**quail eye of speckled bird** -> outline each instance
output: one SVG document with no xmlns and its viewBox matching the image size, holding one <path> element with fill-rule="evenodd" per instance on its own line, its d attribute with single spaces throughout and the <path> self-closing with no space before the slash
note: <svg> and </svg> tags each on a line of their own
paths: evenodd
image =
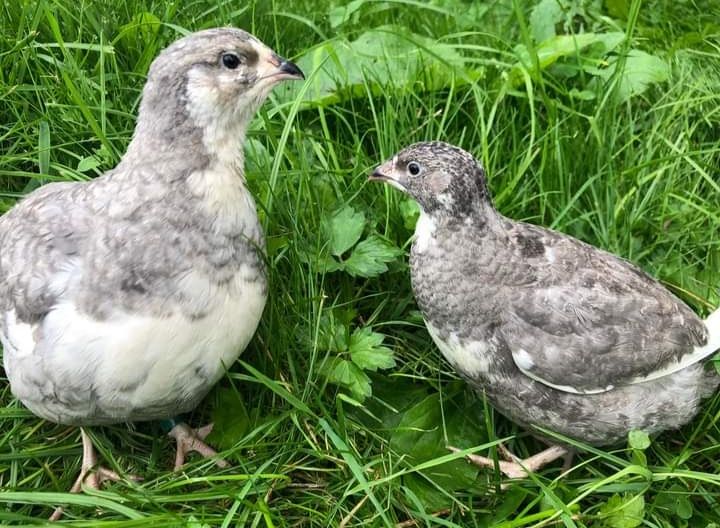
<svg viewBox="0 0 720 528">
<path fill-rule="evenodd" d="M 243 62 L 240 56 L 235 53 L 228 52 L 223 54 L 221 59 L 223 66 L 229 69 L 233 70 L 237 68 Z"/>
<path fill-rule="evenodd" d="M 422 166 L 418 163 L 414 161 L 412 161 L 408 163 L 407 168 L 408 173 L 412 176 L 418 176 L 422 171 Z"/>
</svg>

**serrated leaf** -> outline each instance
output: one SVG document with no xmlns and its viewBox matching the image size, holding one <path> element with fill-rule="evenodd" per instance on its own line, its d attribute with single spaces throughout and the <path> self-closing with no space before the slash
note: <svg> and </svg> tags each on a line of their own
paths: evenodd
<svg viewBox="0 0 720 528">
<path fill-rule="evenodd" d="M 327 228 L 329 240 L 329 245 L 331 254 L 339 257 L 357 243 L 361 236 L 365 226 L 365 217 L 363 213 L 356 211 L 352 206 L 346 206 L 335 212 L 329 220 L 329 224 Z"/>
<path fill-rule="evenodd" d="M 329 382 L 339 385 L 348 389 L 352 393 L 353 397 L 361 402 L 372 394 L 371 382 L 367 375 L 357 366 L 350 361 L 339 358 L 332 358 L 321 371 L 325 376 Z"/>
<path fill-rule="evenodd" d="M 352 361 L 359 367 L 365 370 L 375 371 L 395 367 L 395 362 L 394 355 L 391 349 L 382 345 L 385 337 L 384 335 L 374 332 L 370 328 L 366 327 L 354 331 L 350 338 L 349 350 Z"/>
<path fill-rule="evenodd" d="M 603 519 L 602 526 L 609 528 L 636 528 L 642 524 L 644 518 L 645 508 L 644 496 L 621 495 L 615 494 L 600 508 L 599 513 Z"/>
<path fill-rule="evenodd" d="M 639 50 L 631 50 L 628 55 L 623 73 L 623 82 L 619 96 L 620 101 L 625 101 L 630 97 L 644 92 L 650 84 L 664 82 L 669 78 L 670 70 L 668 63 L 658 57 Z"/>
<path fill-rule="evenodd" d="M 77 167 L 77 171 L 82 173 L 90 171 L 95 169 L 101 165 L 103 162 L 94 155 L 82 158 L 78 163 Z"/>
<path fill-rule="evenodd" d="M 339 261 L 333 257 L 328 255 L 323 256 L 319 256 L 315 258 L 314 263 L 317 267 L 317 271 L 321 273 L 329 273 L 342 270 L 346 267 L 343 262 Z"/>
<path fill-rule="evenodd" d="M 372 235 L 359 243 L 353 250 L 351 255 L 344 263 L 346 271 L 351 275 L 368 278 L 377 276 L 387 271 L 387 263 L 392 261 L 404 252 L 400 249 L 376 235 Z"/>
<path fill-rule="evenodd" d="M 645 431 L 639 430 L 631 430 L 628 434 L 628 444 L 632 449 L 643 450 L 647 449 L 651 445 L 651 441 L 649 435 Z"/>
<path fill-rule="evenodd" d="M 343 352 L 347 350 L 348 344 L 347 334 L 349 333 L 347 326 L 335 317 L 335 313 L 331 310 L 327 310 L 321 316 L 317 341 L 319 349 L 324 351 L 339 352 Z"/>
<path fill-rule="evenodd" d="M 401 215 L 403 219 L 403 224 L 406 228 L 411 230 L 415 228 L 418 219 L 420 214 L 420 208 L 416 201 L 408 199 L 401 201 L 399 205 Z"/>
<path fill-rule="evenodd" d="M 541 42 L 556 35 L 555 28 L 556 24 L 564 20 L 565 16 L 558 0 L 541 0 L 533 9 L 529 18 L 529 24 L 535 42 Z"/>
</svg>

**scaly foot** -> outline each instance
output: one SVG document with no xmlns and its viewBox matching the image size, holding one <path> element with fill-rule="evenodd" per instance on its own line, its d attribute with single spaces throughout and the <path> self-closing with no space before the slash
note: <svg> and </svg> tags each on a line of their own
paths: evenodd
<svg viewBox="0 0 720 528">
<path fill-rule="evenodd" d="M 97 467 L 98 462 L 96 453 L 89 435 L 81 428 L 81 435 L 83 446 L 83 456 L 80 474 L 71 488 L 69 493 L 79 493 L 82 489 L 83 484 L 92 489 L 100 489 L 101 484 L 106 481 L 111 481 L 115 482 L 123 480 L 117 473 L 104 467 Z M 57 507 L 49 519 L 51 521 L 57 521 L 62 517 L 63 511 L 63 507 Z M 140 477 L 134 476 L 127 477 L 132 480 L 141 480 Z"/>
<path fill-rule="evenodd" d="M 193 451 L 199 453 L 203 458 L 216 457 L 218 453 L 203 441 L 211 431 L 213 427 L 212 423 L 197 429 L 193 429 L 184 423 L 177 423 L 170 431 L 168 435 L 176 440 L 177 446 L 174 469 L 176 471 L 180 469 L 185 463 L 185 458 L 188 453 Z M 230 466 L 228 462 L 221 458 L 215 460 L 216 465 L 221 468 L 226 468 Z"/>
<path fill-rule="evenodd" d="M 535 455 L 524 459 L 520 459 L 514 455 L 501 444 L 498 448 L 507 460 L 498 460 L 497 463 L 501 472 L 511 479 L 526 478 L 529 473 L 537 471 L 546 465 L 560 458 L 565 458 L 565 468 L 567 468 L 572 458 L 572 451 L 564 447 L 555 445 L 548 448 Z M 495 468 L 495 461 L 492 459 L 473 454 L 466 455 L 467 460 L 476 465 L 483 468 Z M 448 445 L 448 449 L 454 452 L 460 452 L 461 450 Z"/>
</svg>

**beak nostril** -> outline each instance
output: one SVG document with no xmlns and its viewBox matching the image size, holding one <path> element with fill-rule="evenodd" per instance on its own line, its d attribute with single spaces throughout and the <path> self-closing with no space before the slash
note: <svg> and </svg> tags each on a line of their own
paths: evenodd
<svg viewBox="0 0 720 528">
<path fill-rule="evenodd" d="M 280 67 L 284 59 L 275 53 L 273 52 L 270 57 L 269 61 L 272 65 L 276 67 Z"/>
</svg>

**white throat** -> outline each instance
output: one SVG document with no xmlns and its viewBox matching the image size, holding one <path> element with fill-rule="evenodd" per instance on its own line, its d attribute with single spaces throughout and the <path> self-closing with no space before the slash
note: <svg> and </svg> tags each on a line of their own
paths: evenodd
<svg viewBox="0 0 720 528">
<path fill-rule="evenodd" d="M 416 252 L 422 252 L 426 251 L 431 242 L 436 230 L 436 223 L 431 217 L 421 210 L 421 212 L 415 227 L 415 238 L 413 248 Z"/>
<path fill-rule="evenodd" d="M 203 132 L 203 144 L 207 153 L 216 165 L 237 169 L 242 177 L 244 160 L 243 149 L 248 124 L 255 112 L 254 105 L 248 104 L 244 101 L 235 101 L 231 104 L 223 100 L 225 96 L 220 89 L 207 83 L 202 77 L 194 76 L 192 70 L 188 76 L 187 96 L 186 107 L 190 117 Z M 217 109 L 233 107 L 230 111 L 221 111 Z"/>
</svg>

